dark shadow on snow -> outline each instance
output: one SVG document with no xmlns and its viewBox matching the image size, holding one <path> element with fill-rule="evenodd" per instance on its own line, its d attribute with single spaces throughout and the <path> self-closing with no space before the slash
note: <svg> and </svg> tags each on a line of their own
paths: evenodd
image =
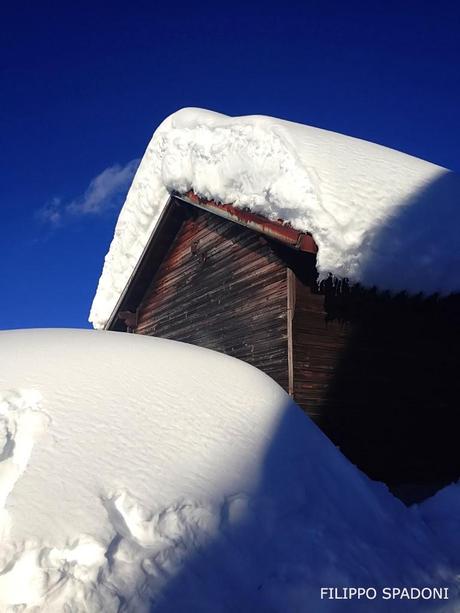
<svg viewBox="0 0 460 613">
<path fill-rule="evenodd" d="M 430 534 L 401 502 L 391 496 L 383 485 L 373 484 L 341 455 L 313 423 L 306 423 L 305 416 L 294 403 L 287 402 L 279 425 L 267 450 L 258 487 L 249 497 L 247 512 L 236 522 L 228 522 L 229 500 L 244 496 L 245 492 L 235 492 L 222 506 L 219 534 L 204 546 L 198 546 L 186 556 L 179 572 L 168 577 L 163 590 L 150 604 L 151 613 L 265 612 L 270 613 L 299 612 L 312 613 L 327 612 L 388 611 L 388 603 L 379 599 L 371 610 L 368 601 L 338 601 L 325 603 L 320 596 L 320 587 L 348 587 L 356 582 L 379 589 L 386 585 L 441 586 L 447 584 L 442 570 L 449 564 L 430 539 Z M 411 603 L 404 601 L 401 605 L 392 602 L 392 611 L 425 611 L 419 600 Z"/>
</svg>

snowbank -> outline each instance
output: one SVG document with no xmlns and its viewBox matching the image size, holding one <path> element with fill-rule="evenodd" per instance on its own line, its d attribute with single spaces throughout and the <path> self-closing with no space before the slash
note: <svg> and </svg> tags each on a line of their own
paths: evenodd
<svg viewBox="0 0 460 613">
<path fill-rule="evenodd" d="M 191 190 L 206 198 L 247 207 L 272 219 L 282 219 L 299 230 L 311 232 L 319 246 L 318 267 L 321 274 L 331 273 L 385 289 L 448 293 L 460 290 L 460 242 L 458 236 L 460 209 L 460 178 L 443 168 L 382 146 L 323 130 L 262 116 L 233 118 L 200 109 L 184 109 L 170 116 L 160 125 L 147 148 L 119 217 L 90 314 L 90 320 L 97 329 L 103 327 L 110 316 L 172 191 L 183 193 Z"/>
<path fill-rule="evenodd" d="M 452 606 L 458 602 L 454 576 L 457 572 L 416 509 L 408 509 L 352 466 L 272 380 L 259 371 L 233 358 L 189 345 L 142 336 L 93 331 L 45 330 L 0 332 L 0 544 L 0 611 L 125 611 L 132 612 L 221 611 L 399 611 L 399 602 L 377 601 L 364 603 L 320 600 L 320 586 L 449 586 Z M 402 610 L 447 610 L 445 601 L 404 603 Z"/>
</svg>

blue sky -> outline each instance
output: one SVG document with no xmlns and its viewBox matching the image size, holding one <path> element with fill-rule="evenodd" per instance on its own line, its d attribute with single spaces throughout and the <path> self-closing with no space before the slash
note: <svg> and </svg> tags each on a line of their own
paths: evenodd
<svg viewBox="0 0 460 613">
<path fill-rule="evenodd" d="M 154 130 L 164 117 L 184 106 L 198 106 L 230 114 L 267 114 L 338 131 L 386 145 L 460 171 L 460 9 L 457 2 L 370 2 L 338 2 L 316 1 L 245 3 L 237 1 L 229 3 L 203 2 L 62 3 L 52 2 L 24 2 L 2 9 L 2 35 L 0 39 L 0 141 L 1 171 L 0 194 L 2 236 L 0 266 L 0 328 L 35 327 L 88 327 L 87 316 L 117 215 L 134 170 Z"/>
</svg>

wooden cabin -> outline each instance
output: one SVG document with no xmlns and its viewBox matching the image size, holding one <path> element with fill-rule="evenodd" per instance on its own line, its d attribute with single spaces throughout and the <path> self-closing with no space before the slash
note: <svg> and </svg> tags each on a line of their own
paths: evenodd
<svg viewBox="0 0 460 613">
<path fill-rule="evenodd" d="M 410 482 L 435 488 L 460 477 L 460 453 L 456 452 L 460 421 L 460 386 L 457 370 L 460 363 L 459 297 L 446 298 L 396 295 L 363 288 L 330 277 L 317 286 L 316 247 L 313 237 L 283 224 L 233 207 L 203 200 L 191 193 L 171 197 L 106 328 L 185 341 L 234 356 L 260 368 L 278 382 L 353 462 L 373 478 L 384 481 L 394 488 Z"/>
</svg>

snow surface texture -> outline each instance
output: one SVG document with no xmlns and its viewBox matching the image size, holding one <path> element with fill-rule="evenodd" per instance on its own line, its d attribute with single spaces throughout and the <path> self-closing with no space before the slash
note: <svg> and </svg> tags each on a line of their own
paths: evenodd
<svg viewBox="0 0 460 613">
<path fill-rule="evenodd" d="M 460 560 L 443 531 L 443 515 L 459 490 L 446 489 L 447 501 L 433 499 L 427 507 L 407 509 L 380 484 L 372 482 L 354 468 L 272 380 L 252 367 L 227 356 L 182 343 L 134 335 L 95 331 L 42 330 L 0 332 L 0 411 L 2 434 L 0 456 L 1 529 L 0 552 L 0 611 L 91 612 L 262 612 L 309 611 L 316 613 L 343 611 L 454 611 L 459 605 L 457 582 Z M 450 601 L 348 602 L 319 600 L 321 586 L 384 586 L 449 586 Z"/>
<path fill-rule="evenodd" d="M 185 193 L 191 190 L 205 198 L 244 207 L 273 219 L 282 219 L 297 229 L 312 233 L 319 248 L 318 269 L 323 277 L 329 272 L 362 283 L 396 291 L 449 293 L 460 290 L 460 243 L 458 239 L 460 212 L 460 177 L 446 169 L 385 147 L 324 130 L 262 116 L 230 117 L 199 109 L 183 109 L 167 118 L 155 132 L 142 160 L 119 217 L 89 318 L 95 328 L 102 328 L 109 318 L 151 234 L 171 192 Z"/>
</svg>

